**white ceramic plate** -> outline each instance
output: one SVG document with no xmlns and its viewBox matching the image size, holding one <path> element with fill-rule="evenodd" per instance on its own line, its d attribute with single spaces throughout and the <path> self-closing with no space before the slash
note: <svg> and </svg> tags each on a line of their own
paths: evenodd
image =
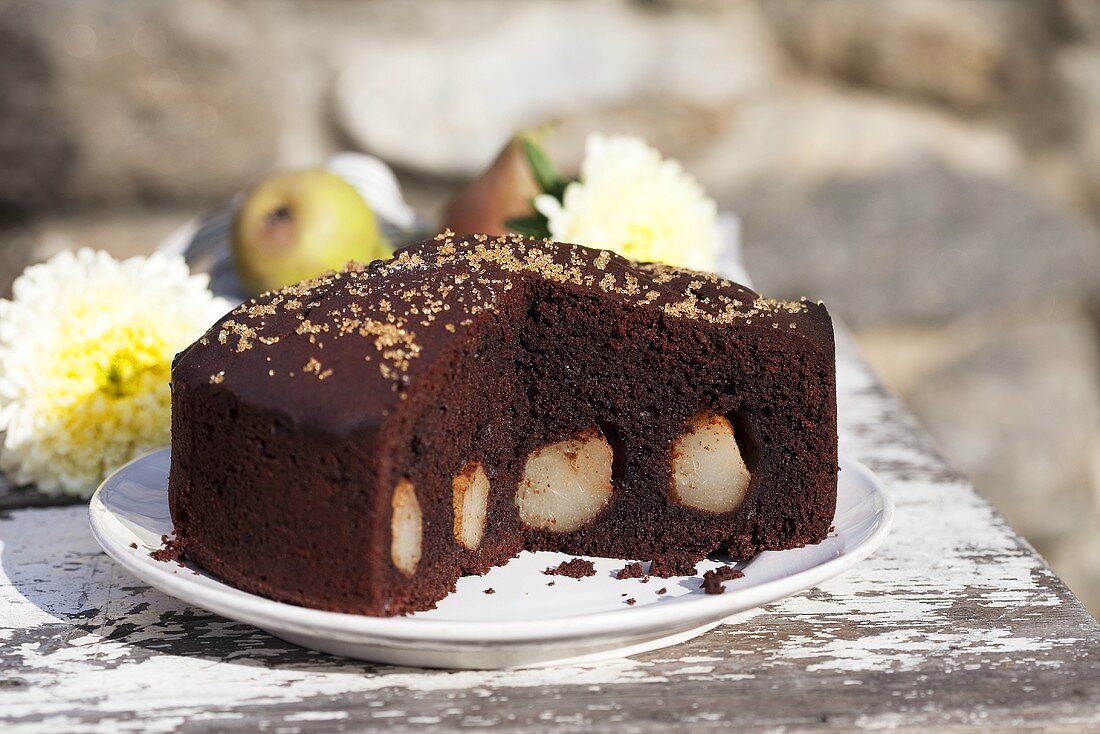
<svg viewBox="0 0 1100 734">
<path fill-rule="evenodd" d="M 196 568 L 155 561 L 148 555 L 172 529 L 167 500 L 168 448 L 136 459 L 107 479 L 90 501 L 92 533 L 106 552 L 135 576 L 171 596 L 228 618 L 253 625 L 295 644 L 339 655 L 394 664 L 449 668 L 488 669 L 578 662 L 633 654 L 681 642 L 712 628 L 728 617 L 810 588 L 842 572 L 873 552 L 888 534 L 894 506 L 873 474 L 859 463 L 842 457 L 835 528 L 818 546 L 762 554 L 738 565 L 745 577 L 725 583 L 726 593 L 706 596 L 699 587 L 702 573 L 731 560 L 714 556 L 698 565 L 696 577 L 618 581 L 612 574 L 624 565 L 624 560 L 593 558 L 598 574 L 582 579 L 544 576 L 541 571 L 570 557 L 554 553 L 525 553 L 484 576 L 461 578 L 455 592 L 440 602 L 436 609 L 404 617 L 381 618 L 321 611 L 277 602 L 233 588 Z"/>
</svg>

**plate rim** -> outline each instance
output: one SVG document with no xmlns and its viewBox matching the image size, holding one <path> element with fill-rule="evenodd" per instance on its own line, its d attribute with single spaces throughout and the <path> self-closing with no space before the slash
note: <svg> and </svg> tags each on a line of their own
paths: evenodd
<svg viewBox="0 0 1100 734">
<path fill-rule="evenodd" d="M 558 643 L 601 635 L 612 637 L 637 634 L 727 618 L 809 589 L 853 567 L 876 551 L 891 531 L 895 512 L 894 503 L 880 480 L 867 466 L 842 452 L 838 462 L 841 470 L 860 475 L 872 492 L 871 501 L 877 501 L 876 515 L 881 519 L 868 537 L 847 552 L 788 575 L 728 594 L 702 596 L 687 604 L 667 605 L 654 604 L 554 618 L 552 625 L 545 619 L 480 622 L 461 620 L 418 619 L 406 616 L 380 617 L 315 609 L 273 600 L 233 587 L 215 578 L 218 587 L 197 586 L 188 575 L 174 574 L 175 564 L 150 563 L 111 535 L 104 518 L 117 519 L 101 498 L 119 478 L 136 464 L 171 451 L 167 446 L 134 458 L 105 478 L 92 496 L 88 511 L 92 534 L 104 552 L 134 576 L 174 598 L 225 617 L 266 629 L 359 643 L 370 641 L 414 647 L 448 644 L 535 644 Z"/>
</svg>

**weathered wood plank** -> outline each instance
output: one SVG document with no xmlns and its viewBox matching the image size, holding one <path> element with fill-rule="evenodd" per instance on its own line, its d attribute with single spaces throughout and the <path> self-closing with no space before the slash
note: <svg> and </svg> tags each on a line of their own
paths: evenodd
<svg viewBox="0 0 1100 734">
<path fill-rule="evenodd" d="M 523 731 L 683 732 L 735 728 L 756 731 L 853 729 L 1093 731 L 1100 727 L 1100 628 L 1060 581 L 966 481 L 941 461 L 906 409 L 880 390 L 843 341 L 842 414 L 845 449 L 871 466 L 885 480 L 898 506 L 894 532 L 875 556 L 841 578 L 728 623 L 684 645 L 623 660 L 587 666 L 504 672 L 451 672 L 404 669 L 353 662 L 298 649 L 256 630 L 188 607 L 132 579 L 95 548 L 81 507 L 12 511 L 0 523 L 0 722 L 5 731 L 343 731 L 383 724 L 392 731 L 493 729 Z"/>
</svg>

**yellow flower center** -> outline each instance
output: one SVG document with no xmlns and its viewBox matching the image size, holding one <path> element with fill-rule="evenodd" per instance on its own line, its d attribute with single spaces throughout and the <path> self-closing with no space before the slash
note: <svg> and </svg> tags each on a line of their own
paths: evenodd
<svg viewBox="0 0 1100 734">
<path fill-rule="evenodd" d="M 100 375 L 97 379 L 101 391 L 112 397 L 123 397 L 138 392 L 151 372 L 160 374 L 168 364 L 164 358 L 163 345 L 147 339 L 126 345 L 111 354 L 105 369 L 100 369 Z"/>
<path fill-rule="evenodd" d="M 627 237 L 621 244 L 624 254 L 632 259 L 645 260 L 655 260 L 666 254 L 660 251 L 658 234 L 655 227 L 648 223 L 640 222 L 630 222 L 627 227 Z"/>
<path fill-rule="evenodd" d="M 60 356 L 57 376 L 66 388 L 67 397 L 77 402 L 97 393 L 107 398 L 116 399 L 136 394 L 147 388 L 151 378 L 166 381 L 171 362 L 167 346 L 156 330 L 141 324 L 128 324 L 111 329 L 94 338 L 66 345 Z"/>
</svg>

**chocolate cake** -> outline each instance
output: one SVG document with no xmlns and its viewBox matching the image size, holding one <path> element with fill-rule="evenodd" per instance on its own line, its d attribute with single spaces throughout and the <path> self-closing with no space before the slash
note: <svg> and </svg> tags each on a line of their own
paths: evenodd
<svg viewBox="0 0 1100 734">
<path fill-rule="evenodd" d="M 609 252 L 518 237 L 446 235 L 405 248 L 390 260 L 357 266 L 254 299 L 233 311 L 175 360 L 172 375 L 172 462 L 168 495 L 178 542 L 191 559 L 229 584 L 273 599 L 328 610 L 388 616 L 432 607 L 463 574 L 482 573 L 526 549 L 659 561 L 668 567 L 689 566 L 710 552 L 722 549 L 740 557 L 822 541 L 834 517 L 837 453 L 833 336 L 829 315 L 821 304 L 770 300 L 717 276 L 625 260 Z"/>
</svg>

